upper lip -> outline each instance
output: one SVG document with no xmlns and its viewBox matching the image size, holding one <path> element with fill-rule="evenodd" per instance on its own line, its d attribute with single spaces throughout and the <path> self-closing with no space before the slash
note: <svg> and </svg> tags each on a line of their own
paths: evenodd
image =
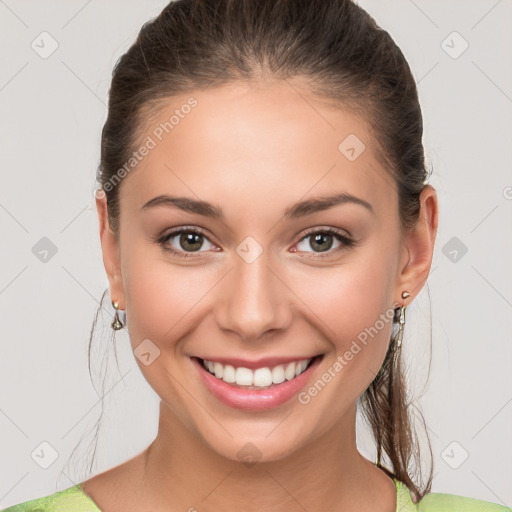
<svg viewBox="0 0 512 512">
<path fill-rule="evenodd" d="M 322 355 L 320 354 L 314 354 L 316 355 L 307 356 L 267 357 L 256 360 L 248 360 L 240 358 L 232 358 L 212 356 L 198 357 L 200 359 L 214 362 L 218 362 L 224 365 L 230 365 L 237 368 L 240 367 L 244 367 L 250 369 L 254 369 L 267 367 L 271 368 L 280 365 L 284 365 L 293 362 L 295 362 L 313 358 Z"/>
</svg>

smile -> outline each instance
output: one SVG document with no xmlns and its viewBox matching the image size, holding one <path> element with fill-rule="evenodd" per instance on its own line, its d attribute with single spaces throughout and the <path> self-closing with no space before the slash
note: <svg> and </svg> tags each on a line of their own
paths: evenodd
<svg viewBox="0 0 512 512">
<path fill-rule="evenodd" d="M 225 405 L 233 408 L 251 411 L 262 411 L 276 408 L 288 402 L 302 390 L 306 387 L 323 358 L 323 354 L 309 358 L 283 361 L 275 360 L 262 361 L 258 363 L 237 363 L 233 360 L 220 362 L 191 356 L 191 360 L 199 375 L 200 380 L 209 394 Z"/>
<path fill-rule="evenodd" d="M 227 383 L 235 384 L 246 389 L 265 389 L 270 387 L 274 384 L 280 384 L 285 381 L 290 381 L 304 372 L 312 360 L 312 358 L 310 358 L 271 367 L 262 367 L 254 370 L 244 367 L 235 367 L 231 365 L 207 360 L 202 360 L 204 366 L 211 374 Z"/>
</svg>

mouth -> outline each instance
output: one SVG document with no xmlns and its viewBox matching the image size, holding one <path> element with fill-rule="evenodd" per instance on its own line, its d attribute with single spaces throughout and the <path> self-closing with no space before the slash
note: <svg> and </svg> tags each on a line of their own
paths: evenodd
<svg viewBox="0 0 512 512">
<path fill-rule="evenodd" d="M 213 361 L 197 357 L 191 358 L 197 369 L 204 386 L 218 399 L 228 406 L 249 410 L 264 410 L 274 408 L 288 401 L 304 387 L 310 379 L 315 369 L 320 363 L 324 355 L 320 354 L 309 358 L 293 360 L 270 366 L 257 366 L 251 363 L 252 369 L 242 365 L 228 364 L 218 361 Z"/>
</svg>

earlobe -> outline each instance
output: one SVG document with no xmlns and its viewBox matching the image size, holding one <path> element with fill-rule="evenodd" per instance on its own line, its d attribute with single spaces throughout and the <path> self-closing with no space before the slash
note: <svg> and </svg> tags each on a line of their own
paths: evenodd
<svg viewBox="0 0 512 512">
<path fill-rule="evenodd" d="M 125 309 L 125 300 L 121 272 L 119 244 L 110 226 L 108 218 L 108 210 L 105 193 L 101 190 L 96 196 L 96 206 L 98 215 L 100 240 L 102 249 L 103 261 L 106 273 L 109 281 L 110 295 L 113 301 L 118 301 L 120 309 Z"/>
<path fill-rule="evenodd" d="M 430 185 L 426 185 L 420 196 L 420 212 L 418 220 L 415 226 L 406 237 L 404 249 L 408 255 L 408 260 L 401 270 L 396 291 L 398 297 L 404 288 L 410 292 L 408 303 L 420 292 L 426 281 L 430 271 L 438 225 L 438 205 L 437 194 L 434 188 Z"/>
</svg>

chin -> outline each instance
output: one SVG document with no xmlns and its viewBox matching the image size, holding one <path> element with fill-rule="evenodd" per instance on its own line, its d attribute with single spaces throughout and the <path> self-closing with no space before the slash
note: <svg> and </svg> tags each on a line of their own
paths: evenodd
<svg viewBox="0 0 512 512">
<path fill-rule="evenodd" d="M 291 413 L 288 419 L 281 419 L 277 422 L 263 421 L 247 421 L 224 424 L 225 430 L 214 422 L 211 426 L 203 424 L 198 430 L 198 434 L 203 442 L 213 451 L 222 457 L 235 462 L 241 462 L 251 466 L 257 463 L 274 462 L 286 459 L 301 450 L 320 435 L 315 429 L 315 425 L 311 425 L 309 431 L 307 423 L 296 418 L 292 420 L 295 414 Z M 231 433 L 232 437 L 227 432 Z"/>
</svg>

